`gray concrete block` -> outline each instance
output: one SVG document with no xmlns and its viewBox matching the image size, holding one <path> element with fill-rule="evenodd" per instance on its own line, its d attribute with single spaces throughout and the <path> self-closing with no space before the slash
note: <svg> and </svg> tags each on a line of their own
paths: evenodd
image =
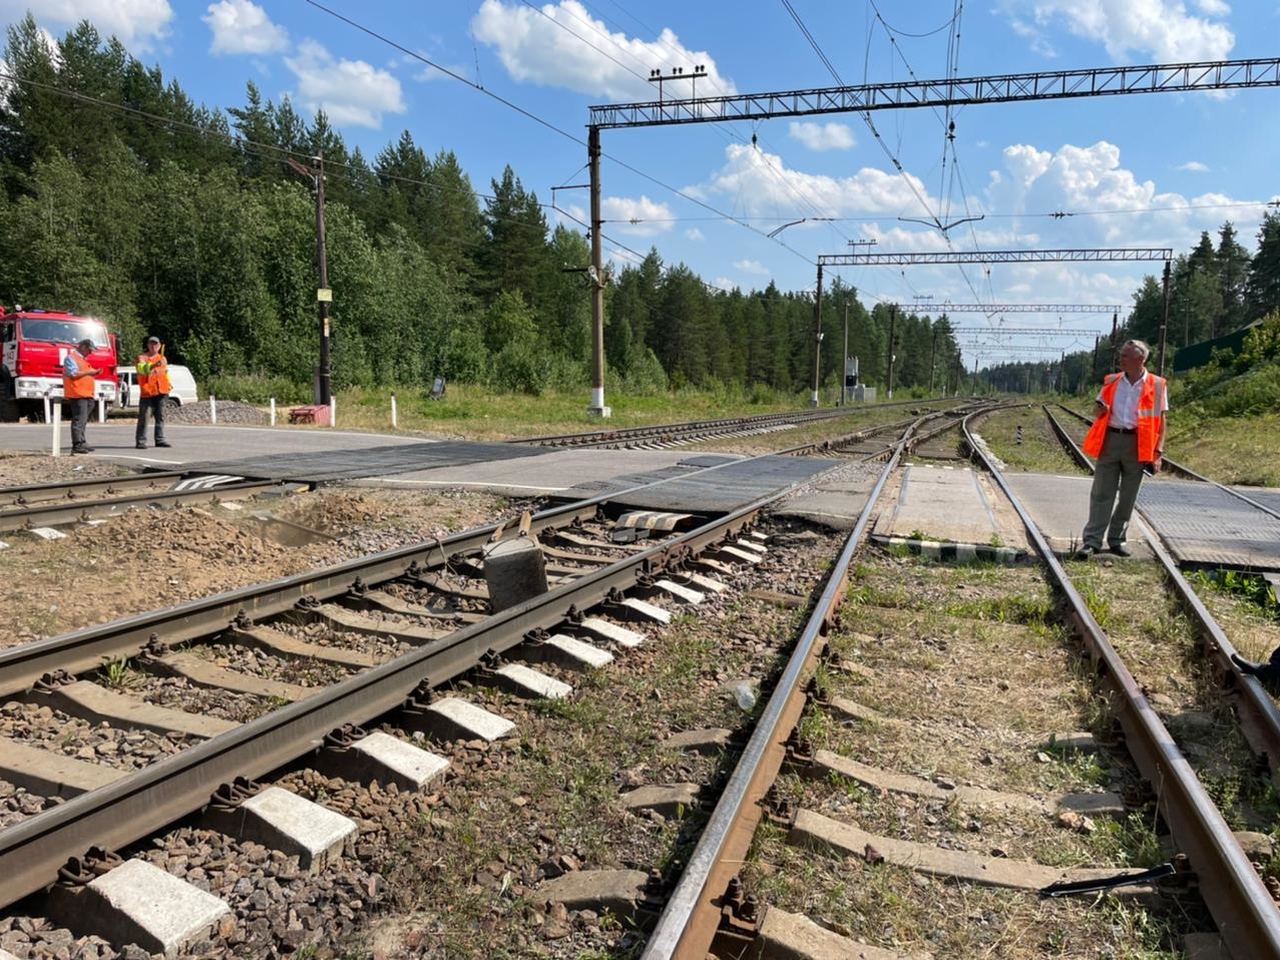
<svg viewBox="0 0 1280 960">
<path fill-rule="evenodd" d="M 268 787 L 228 812 L 211 808 L 207 818 L 210 826 L 238 839 L 255 842 L 288 855 L 298 855 L 301 868 L 313 872 L 318 871 L 332 858 L 340 855 L 346 840 L 357 832 L 357 824 L 350 819 L 280 787 Z"/>
<path fill-rule="evenodd" d="M 652 810 L 667 818 L 676 818 L 698 804 L 699 785 L 690 783 L 644 786 L 622 795 L 621 799 L 625 808 L 632 811 Z"/>
<path fill-rule="evenodd" d="M 642 644 L 647 640 L 644 635 L 612 622 L 598 618 L 591 617 L 584 620 L 580 626 L 582 630 L 606 641 L 615 643 L 626 648 L 633 648 Z"/>
<path fill-rule="evenodd" d="M 208 937 L 213 930 L 232 919 L 232 911 L 224 901 L 144 861 L 131 859 L 73 892 L 57 886 L 49 901 L 58 922 L 75 931 L 100 936 L 119 948 L 132 943 L 153 954 L 173 957 L 188 945 Z"/>
<path fill-rule="evenodd" d="M 704 755 L 715 755 L 728 748 L 732 732 L 725 728 L 713 728 L 687 731 L 671 735 L 663 741 L 663 746 Z"/>
<path fill-rule="evenodd" d="M 613 653 L 576 638 L 563 635 L 554 635 L 543 646 L 545 656 L 562 666 L 572 669 L 592 668 L 597 669 L 606 666 L 614 660 Z"/>
<path fill-rule="evenodd" d="M 669 612 L 655 605 L 633 597 L 626 597 L 617 604 L 625 611 L 638 619 L 652 621 L 665 625 L 670 623 L 672 617 Z"/>
<path fill-rule="evenodd" d="M 468 702 L 457 698 L 444 698 L 430 704 L 425 711 L 424 723 L 429 727 L 431 733 L 441 739 L 452 739 L 493 741 L 509 735 L 515 730 L 515 724 L 509 720 Z"/>
<path fill-rule="evenodd" d="M 655 582 L 656 588 L 670 595 L 681 602 L 695 605 L 704 601 L 705 595 L 689 587 L 678 584 L 668 579 L 660 579 Z"/>
<path fill-rule="evenodd" d="M 573 692 L 572 686 L 521 664 L 505 664 L 495 671 L 495 675 L 511 690 L 518 695 L 558 700 L 568 698 Z"/>
<path fill-rule="evenodd" d="M 361 771 L 367 773 L 359 779 L 384 783 L 394 783 L 401 788 L 417 790 L 426 789 L 440 780 L 451 764 L 447 759 L 378 730 L 352 745 L 350 752 Z"/>
<path fill-rule="evenodd" d="M 729 589 L 728 585 L 718 580 L 695 573 L 690 573 L 686 575 L 692 585 L 714 593 L 723 593 Z"/>
<path fill-rule="evenodd" d="M 536 896 L 538 902 L 562 903 L 569 911 L 589 909 L 599 912 L 607 910 L 625 921 L 634 919 L 638 905 L 643 899 L 649 875 L 641 871 L 631 870 L 589 870 L 571 872 L 537 885 Z"/>
<path fill-rule="evenodd" d="M 761 924 L 759 936 L 746 955 L 754 960 L 871 960 L 927 960 L 931 955 L 918 953 L 906 954 L 869 945 L 840 935 L 817 924 L 805 916 L 789 913 L 771 905 L 766 912 Z"/>
</svg>

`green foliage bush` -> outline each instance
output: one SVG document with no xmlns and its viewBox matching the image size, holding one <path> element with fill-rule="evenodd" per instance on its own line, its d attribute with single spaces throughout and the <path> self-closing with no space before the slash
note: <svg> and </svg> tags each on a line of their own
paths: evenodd
<svg viewBox="0 0 1280 960">
<path fill-rule="evenodd" d="M 636 354 L 622 379 L 623 389 L 627 394 L 639 396 L 650 396 L 664 393 L 668 388 L 668 378 L 659 360 L 651 349 L 645 349 L 642 353 Z"/>
<path fill-rule="evenodd" d="M 1220 417 L 1242 417 L 1262 415 L 1280 409 L 1280 311 L 1273 311 L 1246 336 L 1241 352 L 1236 354 L 1229 350 L 1215 350 L 1210 363 L 1190 372 L 1171 388 L 1172 404 L 1178 408 L 1184 421 Z"/>
<path fill-rule="evenodd" d="M 293 382 L 283 377 L 271 377 L 256 375 L 223 375 L 210 378 L 199 386 L 202 398 L 211 395 L 223 399 L 264 406 L 274 397 L 278 404 L 306 404 L 312 401 L 311 386 Z"/>
</svg>

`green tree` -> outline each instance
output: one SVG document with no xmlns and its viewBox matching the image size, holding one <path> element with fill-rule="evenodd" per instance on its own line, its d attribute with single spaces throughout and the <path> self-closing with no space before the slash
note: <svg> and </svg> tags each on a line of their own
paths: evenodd
<svg viewBox="0 0 1280 960">
<path fill-rule="evenodd" d="M 453 152 L 441 150 L 430 164 L 420 200 L 416 205 L 425 248 L 430 258 L 443 269 L 457 274 L 468 287 L 474 284 L 478 270 L 477 260 L 485 244 L 485 223 L 472 184 Z"/>
<path fill-rule="evenodd" d="M 1266 211 L 1258 236 L 1258 247 L 1250 266 L 1245 292 L 1245 321 L 1259 319 L 1280 306 L 1280 213 Z"/>
<path fill-rule="evenodd" d="M 491 302 L 501 292 L 520 292 L 527 303 L 536 309 L 540 306 L 549 281 L 550 271 L 561 266 L 550 261 L 547 239 L 548 224 L 535 194 L 526 192 L 511 167 L 506 166 L 501 180 L 492 181 L 493 198 L 487 201 L 484 219 L 489 242 L 482 255 L 483 275 L 480 288 Z"/>
<path fill-rule="evenodd" d="M 1224 223 L 1219 232 L 1219 241 L 1215 256 L 1222 302 L 1220 312 L 1214 319 L 1211 336 L 1217 337 L 1238 329 L 1243 324 L 1244 310 L 1244 295 L 1250 260 L 1249 252 L 1237 242 L 1233 225 L 1229 221 Z"/>
</svg>

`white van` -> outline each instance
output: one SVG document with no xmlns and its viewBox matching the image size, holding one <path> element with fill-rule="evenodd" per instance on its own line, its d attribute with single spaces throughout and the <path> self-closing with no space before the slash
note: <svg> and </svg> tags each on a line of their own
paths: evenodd
<svg viewBox="0 0 1280 960">
<path fill-rule="evenodd" d="M 196 384 L 188 367 L 169 363 L 168 369 L 171 391 L 168 397 L 170 403 L 178 406 L 195 403 L 199 398 Z M 132 366 L 119 365 L 116 370 L 120 380 L 120 406 L 125 407 L 136 407 L 139 399 L 136 368 Z"/>
</svg>

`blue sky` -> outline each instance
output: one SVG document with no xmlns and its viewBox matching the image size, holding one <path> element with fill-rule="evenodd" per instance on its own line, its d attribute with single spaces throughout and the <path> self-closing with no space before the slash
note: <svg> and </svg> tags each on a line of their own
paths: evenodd
<svg viewBox="0 0 1280 960">
<path fill-rule="evenodd" d="M 306 117 L 322 106 L 347 140 L 371 158 L 406 128 L 426 151 L 453 150 L 482 194 L 507 163 L 540 199 L 586 220 L 587 191 L 551 188 L 585 182 L 588 105 L 654 98 L 649 70 L 705 66 L 698 93 L 748 93 L 831 86 L 838 82 L 806 38 L 801 22 L 845 84 L 889 81 L 992 74 L 1280 55 L 1280 0 L 993 0 L 961 6 L 957 30 L 957 0 L 813 0 L 677 3 L 660 0 L 566 0 L 540 5 L 509 0 L 440 0 L 436 2 L 325 0 L 328 8 L 539 117 L 544 125 L 302 0 L 0 0 L 0 19 L 9 24 L 29 10 L 56 37 L 84 17 L 209 107 L 241 106 L 249 79 L 271 100 L 288 95 Z M 1280 195 L 1275 173 L 1280 146 L 1280 88 L 1228 94 L 1163 94 L 976 106 L 954 112 L 954 149 L 946 149 L 944 113 L 927 109 L 874 113 L 879 140 L 860 115 L 605 131 L 603 174 L 606 251 L 620 265 L 655 245 L 666 264 L 684 262 L 717 287 L 813 289 L 818 254 L 848 252 L 850 240 L 875 239 L 881 252 L 947 250 L 948 238 L 907 218 L 986 216 L 949 230 L 950 249 L 1168 246 L 1179 254 L 1229 219 L 1251 252 L 1265 203 Z M 1160 264 L 1048 263 L 954 267 L 865 267 L 830 270 L 858 288 L 865 304 L 931 295 L 936 302 L 1129 304 L 1143 273 L 1159 273 Z M 987 337 L 982 363 L 1093 346 L 1091 337 Z M 1005 316 L 1007 326 L 1110 330 L 1109 315 Z M 962 313 L 957 324 L 998 328 L 1002 318 Z M 811 218 L 769 239 L 768 232 L 799 218 Z"/>
</svg>

